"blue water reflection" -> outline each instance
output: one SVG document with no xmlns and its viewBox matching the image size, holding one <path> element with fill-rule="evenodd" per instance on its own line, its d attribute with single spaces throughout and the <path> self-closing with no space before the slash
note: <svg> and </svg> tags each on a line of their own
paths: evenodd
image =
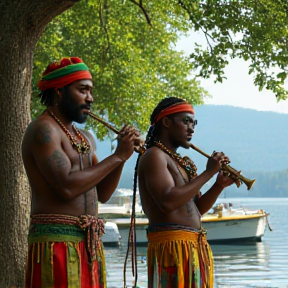
<svg viewBox="0 0 288 288">
<path fill-rule="evenodd" d="M 265 235 L 262 242 L 247 245 L 211 245 L 214 257 L 215 275 L 215 288 L 288 288 L 288 198 L 276 199 L 255 199 L 240 199 L 243 205 L 253 209 L 261 208 L 270 213 L 269 221 L 273 231 L 266 230 Z M 126 252 L 126 246 L 119 249 L 111 248 L 105 248 L 107 268 L 107 278 L 108 288 L 118 288 L 123 287 L 123 268 Z M 147 287 L 146 272 L 146 247 L 137 247 L 138 285 L 141 288 Z M 134 279 L 131 272 L 131 265 L 127 266 L 127 279 L 128 287 L 132 287 Z"/>
</svg>

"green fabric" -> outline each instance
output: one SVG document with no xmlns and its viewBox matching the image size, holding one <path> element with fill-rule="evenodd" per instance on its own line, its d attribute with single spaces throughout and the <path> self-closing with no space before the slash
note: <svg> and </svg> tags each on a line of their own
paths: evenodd
<svg viewBox="0 0 288 288">
<path fill-rule="evenodd" d="M 67 274 L 68 284 L 68 288 L 77 288 L 81 287 L 80 280 L 81 279 L 80 274 L 80 262 L 81 262 L 79 258 L 78 253 L 74 246 L 69 243 L 68 242 L 67 248 L 68 246 L 67 265 Z"/>
<path fill-rule="evenodd" d="M 76 64 L 68 65 L 68 66 L 58 69 L 42 77 L 42 80 L 50 80 L 61 77 L 74 72 L 81 71 L 89 71 L 88 67 L 83 63 L 78 63 Z"/>
<path fill-rule="evenodd" d="M 64 224 L 31 224 L 28 237 L 28 244 L 34 243 L 49 242 L 78 242 L 86 240 L 86 235 L 85 231 L 80 228 L 76 226 Z"/>
<path fill-rule="evenodd" d="M 44 247 L 42 245 L 41 257 L 42 261 L 41 262 L 41 274 L 42 284 L 41 288 L 49 288 L 54 287 L 53 265 L 53 261 L 52 259 L 53 255 L 51 255 L 51 243 L 47 243 Z"/>
</svg>

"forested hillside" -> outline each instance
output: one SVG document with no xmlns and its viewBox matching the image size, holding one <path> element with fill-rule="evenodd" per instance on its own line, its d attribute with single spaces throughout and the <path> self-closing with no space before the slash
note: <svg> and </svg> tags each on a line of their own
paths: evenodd
<svg viewBox="0 0 288 288">
<path fill-rule="evenodd" d="M 245 171 L 278 171 L 288 168 L 288 114 L 283 114 L 271 112 L 266 112 L 228 106 L 204 105 L 195 108 L 196 118 L 200 120 L 195 133 L 194 139 L 192 142 L 210 153 L 214 150 L 219 150 L 225 152 L 230 158 L 235 168 Z"/>
<path fill-rule="evenodd" d="M 241 170 L 243 175 L 249 178 L 256 178 L 257 180 L 252 190 L 247 191 L 245 186 L 237 189 L 235 185 L 227 190 L 228 197 L 248 195 L 252 196 L 279 197 L 288 196 L 288 114 L 283 114 L 271 112 L 266 112 L 249 109 L 227 106 L 204 105 L 195 107 L 195 116 L 198 121 L 192 143 L 204 151 L 209 154 L 216 150 L 225 152 L 231 159 L 230 165 L 236 169 Z M 131 159 L 126 163 L 119 187 L 132 188 L 134 171 L 137 154 L 135 153 Z M 207 159 L 194 150 L 178 149 L 183 156 L 186 155 L 193 159 L 198 168 L 199 172 L 203 171 Z M 111 143 L 109 139 L 105 141 L 98 143 L 98 153 L 100 160 L 111 153 Z"/>
<path fill-rule="evenodd" d="M 256 178 L 257 182 L 255 183 L 255 187 L 251 191 L 253 195 L 253 196 L 270 197 L 288 197 L 288 169 L 282 171 L 266 173 L 268 172 L 265 172 L 251 173 L 251 177 Z"/>
</svg>

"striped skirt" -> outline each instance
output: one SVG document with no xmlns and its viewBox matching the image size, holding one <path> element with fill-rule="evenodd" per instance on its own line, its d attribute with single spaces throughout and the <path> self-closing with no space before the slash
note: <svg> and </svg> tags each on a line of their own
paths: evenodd
<svg viewBox="0 0 288 288">
<path fill-rule="evenodd" d="M 25 288 L 106 288 L 106 280 L 105 261 L 101 239 L 100 241 L 101 234 L 104 230 L 102 223 L 98 226 L 98 219 L 91 215 L 84 229 L 79 226 L 79 218 L 63 215 L 48 215 L 40 214 L 32 217 L 28 238 L 28 242 L 29 246 L 27 263 L 26 267 Z M 96 235 L 89 232 L 89 228 L 92 228 Z M 102 232 L 96 232 L 100 228 Z"/>
<path fill-rule="evenodd" d="M 207 242 L 205 232 L 201 230 L 196 232 L 187 230 L 165 230 L 161 229 L 161 231 L 151 232 L 147 233 L 148 240 L 147 259 L 148 281 L 148 288 L 214 288 L 214 277 L 213 258 L 211 248 Z"/>
</svg>

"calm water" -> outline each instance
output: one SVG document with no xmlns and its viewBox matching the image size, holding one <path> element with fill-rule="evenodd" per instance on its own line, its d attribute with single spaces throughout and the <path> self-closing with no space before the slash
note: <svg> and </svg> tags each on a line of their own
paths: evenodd
<svg viewBox="0 0 288 288">
<path fill-rule="evenodd" d="M 234 199 L 219 199 L 223 201 L 241 204 L 245 207 L 253 209 L 263 209 L 270 214 L 268 219 L 273 232 L 267 228 L 264 236 L 262 242 L 249 245 L 211 245 L 213 251 L 215 264 L 215 288 L 228 288 L 232 287 L 240 288 L 251 287 L 260 288 L 265 287 L 288 288 L 288 198 L 272 198 Z M 124 261 L 126 253 L 126 247 L 119 248 L 105 248 L 107 273 L 107 282 L 108 288 L 119 288 L 123 287 L 123 273 Z M 142 288 L 147 287 L 146 280 L 146 248 L 138 246 L 137 250 L 138 280 L 137 285 Z M 127 268 L 127 276 L 126 276 L 128 287 L 132 287 L 132 283 L 131 264 Z"/>
</svg>

